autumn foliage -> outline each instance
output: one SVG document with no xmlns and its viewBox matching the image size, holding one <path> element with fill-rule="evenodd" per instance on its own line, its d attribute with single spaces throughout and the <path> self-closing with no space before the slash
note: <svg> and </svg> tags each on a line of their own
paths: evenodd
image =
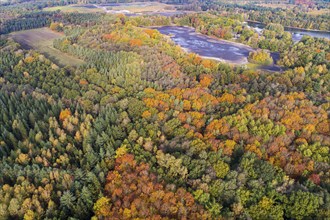
<svg viewBox="0 0 330 220">
<path fill-rule="evenodd" d="M 145 33 L 148 35 L 150 36 L 148 37 L 154 38 L 157 32 L 156 30 L 150 29 L 145 29 L 144 32 Z"/>
<path fill-rule="evenodd" d="M 130 40 L 130 45 L 133 46 L 142 46 L 143 43 L 142 40 L 138 39 L 134 39 Z"/>
<path fill-rule="evenodd" d="M 102 198 L 95 204 L 100 204 L 95 208 L 95 213 L 98 218 L 113 219 L 188 219 L 208 219 L 210 216 L 206 213 L 201 206 L 195 204 L 194 197 L 183 188 L 177 188 L 173 186 L 166 186 L 162 183 L 158 182 L 156 175 L 150 172 L 148 165 L 144 163 L 138 164 L 133 155 L 127 154 L 116 159 L 115 169 L 108 174 L 105 188 L 106 198 Z M 105 207 L 103 203 L 107 204 Z"/>
<path fill-rule="evenodd" d="M 68 67 L 57 66 L 49 59 L 35 50 L 25 50 L 6 36 L 0 38 L 0 103 L 1 107 L 0 124 L 0 219 L 147 219 L 330 219 L 329 206 L 330 167 L 329 84 L 329 41 L 304 36 L 302 41 L 292 44 L 290 33 L 270 29 L 282 29 L 282 25 L 272 24 L 260 36 L 252 29 L 242 23 L 245 16 L 229 10 L 218 12 L 183 15 L 173 17 L 157 16 L 115 16 L 103 13 L 64 13 L 55 12 L 53 21 L 65 23 L 65 37 L 54 40 L 54 47 L 62 52 L 81 59 L 86 64 Z M 288 67 L 281 72 L 269 72 L 265 70 L 227 64 L 206 59 L 192 53 L 187 53 L 156 30 L 141 28 L 149 26 L 168 25 L 171 23 L 194 26 L 197 31 L 212 36 L 231 39 L 234 34 L 237 41 L 256 47 L 275 50 L 281 48 L 280 65 Z M 257 51 L 249 57 L 264 62 L 270 55 L 265 51 Z M 18 19 L 14 23 L 26 20 Z"/>
<path fill-rule="evenodd" d="M 71 111 L 69 109 L 65 109 L 61 111 L 59 117 L 60 120 L 63 121 L 67 118 L 71 116 Z"/>
</svg>

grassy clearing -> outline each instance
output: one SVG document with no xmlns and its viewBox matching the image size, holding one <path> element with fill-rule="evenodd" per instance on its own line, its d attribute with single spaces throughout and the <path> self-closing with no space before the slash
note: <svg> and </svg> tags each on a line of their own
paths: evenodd
<svg viewBox="0 0 330 220">
<path fill-rule="evenodd" d="M 44 8 L 43 10 L 46 11 L 55 11 L 59 10 L 63 12 L 69 13 L 71 12 L 88 13 L 104 12 L 104 10 L 100 8 L 89 8 L 77 5 L 70 5 L 66 6 L 60 6 Z"/>
<path fill-rule="evenodd" d="M 100 7 L 100 8 L 85 7 L 82 5 L 73 5 L 63 6 L 51 7 L 43 9 L 43 10 L 47 11 L 51 11 L 62 10 L 60 11 L 65 12 L 69 13 L 72 12 L 87 13 L 106 12 L 105 8 L 109 10 L 117 11 L 126 10 L 131 12 L 132 13 L 156 12 L 171 12 L 175 11 L 175 7 L 171 5 L 155 2 L 147 2 L 145 3 L 123 3 L 117 6 L 105 6 L 104 8 Z"/>
<path fill-rule="evenodd" d="M 161 11 L 174 12 L 175 10 L 174 6 L 173 6 L 166 4 L 155 2 L 150 2 L 148 3 L 143 4 L 133 3 L 129 4 L 125 4 L 118 6 L 111 6 L 110 8 L 113 10 L 127 10 L 133 13 L 153 12 Z"/>
<path fill-rule="evenodd" d="M 39 29 L 35 29 L 17 32 L 11 33 L 10 36 L 17 42 L 21 44 L 23 48 L 28 49 L 33 49 L 38 51 L 43 54 L 49 59 L 56 64 L 60 66 L 78 66 L 84 63 L 84 61 L 62 52 L 58 50 L 53 47 L 53 40 L 64 36 L 59 33 L 54 32 L 47 28 L 41 28 Z"/>
</svg>

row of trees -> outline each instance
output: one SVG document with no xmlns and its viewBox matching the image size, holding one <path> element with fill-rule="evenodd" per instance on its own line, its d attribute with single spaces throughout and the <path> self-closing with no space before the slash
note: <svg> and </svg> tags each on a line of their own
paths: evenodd
<svg viewBox="0 0 330 220">
<path fill-rule="evenodd" d="M 49 26 L 53 20 L 57 20 L 56 18 L 59 14 L 55 12 L 34 12 L 32 13 L 26 14 L 17 18 L 12 19 L 4 21 L 3 23 L 0 23 L 0 34 L 6 34 L 11 32 L 29 29 L 39 28 L 42 27 Z"/>
</svg>

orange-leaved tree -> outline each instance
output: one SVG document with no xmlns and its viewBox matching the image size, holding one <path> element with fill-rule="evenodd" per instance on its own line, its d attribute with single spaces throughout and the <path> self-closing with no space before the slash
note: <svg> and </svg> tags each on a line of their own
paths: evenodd
<svg viewBox="0 0 330 220">
<path fill-rule="evenodd" d="M 149 165 L 144 163 L 138 164 L 135 160 L 133 154 L 126 154 L 116 159 L 115 169 L 108 174 L 105 189 L 106 199 L 104 196 L 96 202 L 94 206 L 95 216 L 102 219 L 210 219 L 210 215 L 199 205 L 196 204 L 192 195 L 183 188 L 168 190 L 170 189 L 165 188 L 163 183 L 158 182 L 156 175 L 150 172 Z"/>
</svg>

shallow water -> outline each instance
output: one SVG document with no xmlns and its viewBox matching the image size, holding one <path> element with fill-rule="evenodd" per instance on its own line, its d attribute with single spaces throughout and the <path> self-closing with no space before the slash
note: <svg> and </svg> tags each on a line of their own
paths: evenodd
<svg viewBox="0 0 330 220">
<path fill-rule="evenodd" d="M 213 38 L 202 34 L 196 33 L 194 29 L 189 27 L 169 26 L 164 26 L 162 27 L 155 27 L 160 33 L 171 36 L 171 39 L 178 45 L 185 49 L 186 51 L 195 53 L 202 57 L 235 64 L 247 64 L 248 62 L 247 58 L 250 52 L 255 50 L 248 46 L 241 44 L 222 40 Z M 270 71 L 283 71 L 285 68 L 275 65 L 261 66 L 259 69 Z M 278 52 L 272 52 L 271 55 L 275 64 L 280 57 Z"/>
<path fill-rule="evenodd" d="M 208 57 L 222 61 L 238 64 L 246 64 L 248 55 L 253 49 L 247 46 L 231 42 L 216 39 L 200 34 L 196 33 L 194 29 L 188 27 L 166 26 L 161 27 L 157 27 L 156 29 L 163 34 L 170 35 L 172 40 L 179 45 L 188 51 L 195 53 L 203 57 Z"/>
</svg>

